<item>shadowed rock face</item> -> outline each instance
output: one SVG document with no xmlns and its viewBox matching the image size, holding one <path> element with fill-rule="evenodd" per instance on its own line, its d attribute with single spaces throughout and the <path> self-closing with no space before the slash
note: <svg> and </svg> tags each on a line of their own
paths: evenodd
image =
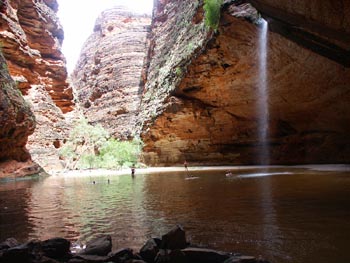
<svg viewBox="0 0 350 263">
<path fill-rule="evenodd" d="M 25 146 L 29 135 L 33 133 L 35 128 L 35 118 L 28 104 L 24 100 L 14 82 L 9 74 L 6 62 L 1 52 L 0 53 L 0 82 L 1 86 L 0 93 L 0 121 L 1 125 L 0 134 L 0 177 L 17 172 L 18 176 L 25 174 L 30 174 L 37 171 L 38 167 L 31 160 L 31 158 Z"/>
<path fill-rule="evenodd" d="M 95 26 L 93 33 L 86 42 L 81 52 L 80 58 L 72 76 L 72 81 L 76 90 L 78 102 L 82 111 L 89 121 L 93 123 L 98 123 L 108 130 L 114 136 L 121 139 L 128 139 L 134 137 L 134 130 L 136 113 L 140 100 L 141 73 L 144 59 L 146 55 L 146 38 L 151 20 L 150 16 L 132 13 L 120 7 L 118 7 L 104 11 L 97 20 Z"/>
<path fill-rule="evenodd" d="M 210 164 L 256 164 L 260 146 L 257 133 L 258 125 L 257 108 L 259 79 L 258 78 L 258 39 L 261 28 L 248 21 L 251 14 L 243 16 L 239 9 L 247 6 L 225 5 L 218 31 L 209 42 L 203 51 L 190 57 L 187 68 L 181 70 L 182 80 L 163 93 L 163 99 L 159 102 L 143 100 L 143 108 L 155 108 L 153 118 L 144 118 L 142 137 L 145 143 L 144 152 L 145 162 L 154 165 L 168 165 L 182 162 L 186 159 L 193 163 Z M 271 164 L 312 163 L 346 163 L 350 161 L 350 140 L 347 135 L 350 131 L 349 123 L 350 119 L 350 70 L 338 63 L 288 40 L 280 35 L 269 32 L 267 67 L 269 122 L 268 140 Z M 160 21 L 156 17 L 153 24 L 154 46 L 160 46 L 162 40 L 170 36 L 173 31 L 165 32 L 160 30 L 177 20 L 164 19 Z M 146 94 L 151 91 L 158 92 L 157 87 L 164 87 L 165 80 L 175 82 L 176 66 L 171 65 L 163 78 L 148 78 Z M 179 16 L 189 8 L 173 1 L 159 6 L 156 12 L 169 11 L 176 5 L 178 9 L 175 14 Z M 150 65 L 158 58 L 156 54 L 150 56 Z M 148 77 L 155 73 L 155 67 L 148 70 Z M 161 47 L 160 50 L 179 48 L 175 45 L 169 47 Z M 184 22 L 193 23 L 194 19 Z"/>
<path fill-rule="evenodd" d="M 36 117 L 37 123 L 35 131 L 29 138 L 27 147 L 33 159 L 45 168 L 49 162 L 59 165 L 57 149 L 67 136 L 67 126 L 64 114 L 73 110 L 72 91 L 66 81 L 67 75 L 64 58 L 60 50 L 63 37 L 63 30 L 56 15 L 58 6 L 56 0 L 38 1 L 27 0 L 19 1 L 6 0 L 1 2 L 0 15 L 0 40 L 9 71 L 30 106 Z M 21 139 L 27 141 L 27 137 Z"/>
</svg>

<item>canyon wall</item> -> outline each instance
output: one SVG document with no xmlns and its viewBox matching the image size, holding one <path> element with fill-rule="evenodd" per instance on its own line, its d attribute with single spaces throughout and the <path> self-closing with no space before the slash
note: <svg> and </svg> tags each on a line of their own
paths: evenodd
<svg viewBox="0 0 350 263">
<path fill-rule="evenodd" d="M 211 35 L 201 28 L 200 33 L 191 30 L 195 27 L 201 27 L 203 23 L 202 1 L 157 1 L 154 14 L 146 84 L 139 119 L 139 125 L 144 143 L 144 162 L 154 165 L 170 165 L 187 161 L 197 164 L 256 164 L 262 145 L 257 132 L 260 113 L 257 108 L 259 102 L 258 91 L 261 80 L 258 78 L 259 38 L 262 30 L 260 26 L 250 21 L 255 21 L 256 12 L 249 4 L 237 4 L 232 1 L 225 1 L 218 31 Z M 279 33 L 270 32 L 268 33 L 267 68 L 269 126 L 267 141 L 271 164 L 322 163 L 350 163 L 350 139 L 348 135 L 350 131 L 350 107 L 350 68 L 324 53 L 319 53 L 300 42 L 292 41 Z M 343 27 L 348 29 L 345 8 L 337 14 Z M 334 23 L 323 14 L 328 10 L 311 12 L 319 15 L 318 20 L 328 20 L 322 24 Z M 323 8 L 305 3 L 303 9 L 305 14 L 309 14 L 311 8 Z M 186 58 L 180 58 L 184 48 L 194 49 Z"/>
<path fill-rule="evenodd" d="M 72 77 L 77 103 L 77 110 L 83 113 L 92 124 L 100 124 L 116 138 L 127 139 L 140 135 L 144 142 L 143 162 L 150 165 L 172 165 L 182 163 L 185 159 L 192 164 L 220 165 L 227 164 L 257 164 L 263 145 L 258 136 L 260 98 L 258 92 L 261 82 L 259 78 L 259 43 L 262 30 L 259 11 L 269 22 L 266 68 L 268 89 L 268 152 L 270 164 L 321 163 L 350 163 L 349 123 L 350 119 L 349 18 L 346 14 L 350 7 L 346 0 L 334 4 L 327 0 L 322 7 L 313 1 L 292 5 L 288 2 L 270 0 L 263 3 L 259 0 L 235 1 L 224 0 L 219 27 L 215 32 L 204 24 L 203 1 L 183 0 L 155 0 L 152 23 L 150 16 L 132 13 L 120 7 L 104 11 L 97 20 L 93 33 L 86 42 Z M 75 118 L 72 89 L 68 84 L 64 58 L 60 50 L 64 34 L 55 14 L 58 7 L 56 0 L 30 1 L 5 0 L 0 2 L 0 39 L 2 48 L 13 82 L 2 73 L 2 83 L 8 87 L 16 84 L 28 102 L 26 106 L 15 91 L 1 93 L 2 108 L 10 107 L 1 114 L 1 161 L 29 162 L 30 170 L 38 170 L 24 147 L 28 139 L 28 148 L 33 159 L 46 169 L 61 169 L 58 152 L 70 129 L 70 119 Z M 37 125 L 34 132 L 34 116 L 28 109 L 28 105 L 34 113 Z M 9 106 L 8 96 L 12 98 L 14 106 Z"/>
<path fill-rule="evenodd" d="M 73 110 L 73 100 L 72 90 L 66 81 L 67 75 L 64 58 L 60 50 L 63 39 L 63 30 L 56 15 L 58 5 L 55 0 L 45 0 L 41 1 L 27 0 L 20 1 L 10 0 L 1 1 L 0 14 L 0 40 L 3 53 L 7 62 L 9 71 L 35 115 L 37 124 L 34 132 L 29 138 L 28 148 L 34 160 L 45 168 L 49 160 L 55 167 L 56 163 L 60 167 L 58 158 L 57 149 L 62 141 L 67 137 L 66 123 L 64 114 Z"/>
<path fill-rule="evenodd" d="M 0 178 L 6 176 L 21 176 L 36 173 L 41 169 L 36 164 L 31 161 L 30 155 L 25 146 L 26 146 L 28 136 L 34 132 L 35 126 L 35 119 L 34 115 L 30 109 L 29 105 L 25 102 L 12 78 L 10 77 L 7 64 L 0 50 L 0 82 L 1 86 L 0 93 L 0 121 L 1 125 L 0 134 Z"/>
<path fill-rule="evenodd" d="M 149 26 L 151 22 L 151 15 L 133 13 L 122 7 L 116 7 L 105 11 L 100 15 L 95 24 L 94 31 L 83 46 L 79 60 L 71 77 L 76 93 L 78 106 L 90 123 L 95 124 L 101 124 L 113 137 L 121 139 L 132 139 L 135 135 L 135 127 L 137 110 L 140 103 L 142 82 L 141 77 L 142 69 L 147 50 L 147 44 L 146 37 L 149 32 Z"/>
</svg>

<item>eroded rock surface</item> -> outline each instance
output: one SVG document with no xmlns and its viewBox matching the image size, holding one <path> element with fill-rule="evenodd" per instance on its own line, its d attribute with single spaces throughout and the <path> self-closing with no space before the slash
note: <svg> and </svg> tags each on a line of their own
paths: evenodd
<svg viewBox="0 0 350 263">
<path fill-rule="evenodd" d="M 111 9 L 104 11 L 97 20 L 95 25 L 93 34 L 89 37 L 82 49 L 80 58 L 72 76 L 72 81 L 76 90 L 78 102 L 83 113 L 91 123 L 99 123 L 111 133 L 114 137 L 122 139 L 131 139 L 134 135 L 135 119 L 141 96 L 140 90 L 141 82 L 141 75 L 144 59 L 146 55 L 147 47 L 146 38 L 151 20 L 150 15 L 133 13 L 122 7 L 116 7 Z"/>
<path fill-rule="evenodd" d="M 33 133 L 35 128 L 35 118 L 28 104 L 24 100 L 19 91 L 15 83 L 9 74 L 6 62 L 1 52 L 0 53 L 0 82 L 1 86 L 0 93 L 0 121 L 1 125 L 0 134 L 0 178 L 6 176 L 12 176 L 14 177 L 33 174 L 39 171 L 39 167 L 31 161 L 30 155 L 25 146 L 29 135 Z"/>
<path fill-rule="evenodd" d="M 8 63 L 11 75 L 17 82 L 19 87 L 24 95 L 27 94 L 32 85 L 42 85 L 55 103 L 64 112 L 68 112 L 72 110 L 72 93 L 71 89 L 66 81 L 67 75 L 65 64 L 65 60 L 60 50 L 63 39 L 63 30 L 56 15 L 57 5 L 57 1 L 34 1 L 30 0 L 18 1 L 6 0 L 2 2 L 0 17 L 0 38 L 4 55 Z"/>
<path fill-rule="evenodd" d="M 154 165 L 168 165 L 182 162 L 186 159 L 193 163 L 204 164 L 256 164 L 261 146 L 257 132 L 259 114 L 257 107 L 259 101 L 258 90 L 261 81 L 258 77 L 259 41 L 261 27 L 250 22 L 251 13 L 242 16 L 242 12 L 247 6 L 225 5 L 218 31 L 211 39 L 202 52 L 195 53 L 187 60 L 188 66 L 181 70 L 177 69 L 176 59 L 171 56 L 171 50 L 180 55 L 176 39 L 181 34 L 176 27 L 178 21 L 183 21 L 184 25 L 198 22 L 199 13 L 203 12 L 198 7 L 191 18 L 181 15 L 189 11 L 189 6 L 182 1 L 160 1 L 157 7 L 153 25 L 153 44 L 150 48 L 158 52 L 151 53 L 143 109 L 153 110 L 153 117 L 151 113 L 142 117 L 143 123 L 142 137 L 145 143 L 145 162 Z M 342 65 L 301 46 L 271 31 L 268 35 L 267 75 L 269 124 L 268 137 L 270 163 L 276 164 L 307 163 L 334 163 L 349 162 L 350 150 L 349 127 L 350 115 L 350 70 Z M 154 63 L 160 65 L 160 53 L 167 54 L 166 67 L 162 75 Z M 161 46 L 167 38 L 172 39 L 167 46 Z M 147 100 L 147 94 L 158 94 L 162 92 L 161 96 L 151 96 Z M 201 38 L 205 44 L 206 35 L 202 34 Z M 197 42 L 190 40 L 186 46 Z M 178 82 L 177 72 L 182 75 Z"/>
<path fill-rule="evenodd" d="M 64 58 L 60 50 L 63 37 L 63 30 L 56 15 L 58 5 L 56 0 L 38 1 L 27 0 L 19 1 L 6 0 L 1 2 L 0 13 L 0 39 L 4 55 L 8 64 L 9 71 L 36 116 L 37 123 L 35 131 L 29 139 L 28 147 L 33 159 L 45 168 L 49 168 L 46 164 L 51 163 L 60 167 L 58 156 L 58 147 L 67 136 L 67 127 L 64 114 L 73 110 L 73 100 L 72 90 L 67 81 L 67 75 Z"/>
</svg>

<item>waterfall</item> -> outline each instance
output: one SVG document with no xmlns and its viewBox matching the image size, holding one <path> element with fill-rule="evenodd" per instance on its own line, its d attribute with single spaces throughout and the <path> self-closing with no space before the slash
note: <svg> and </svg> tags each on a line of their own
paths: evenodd
<svg viewBox="0 0 350 263">
<path fill-rule="evenodd" d="M 267 68 L 267 54 L 268 32 L 268 22 L 261 18 L 261 26 L 259 34 L 258 53 L 259 66 L 258 79 L 258 98 L 257 102 L 258 132 L 258 146 L 259 150 L 258 157 L 258 162 L 261 164 L 269 164 L 269 159 L 268 134 L 269 127 L 268 126 L 269 119 L 268 98 Z"/>
</svg>

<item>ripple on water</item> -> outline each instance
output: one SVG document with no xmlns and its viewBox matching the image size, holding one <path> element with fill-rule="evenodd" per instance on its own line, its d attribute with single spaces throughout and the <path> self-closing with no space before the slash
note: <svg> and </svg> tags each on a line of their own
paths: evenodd
<svg viewBox="0 0 350 263">
<path fill-rule="evenodd" d="M 30 238 L 43 239 L 58 236 L 68 238 L 80 246 L 100 234 L 111 234 L 114 248 L 127 246 L 138 250 L 148 238 L 162 235 L 177 223 L 184 225 L 189 240 L 194 243 L 223 250 L 240 252 L 255 255 L 262 255 L 274 262 L 284 263 L 297 262 L 350 262 L 350 258 L 347 254 L 348 236 L 350 236 L 350 199 L 350 174 L 346 171 L 330 171 L 320 172 L 303 168 L 233 169 L 233 174 L 228 181 L 224 171 L 198 171 L 192 173 L 198 180 L 185 180 L 185 173 L 140 175 L 133 180 L 128 176 L 109 177 L 110 185 L 105 176 L 72 178 L 51 177 L 40 181 L 0 185 L 0 219 L 0 239 L 12 236 L 24 242 Z M 250 180 L 244 178 L 255 178 Z"/>
</svg>

